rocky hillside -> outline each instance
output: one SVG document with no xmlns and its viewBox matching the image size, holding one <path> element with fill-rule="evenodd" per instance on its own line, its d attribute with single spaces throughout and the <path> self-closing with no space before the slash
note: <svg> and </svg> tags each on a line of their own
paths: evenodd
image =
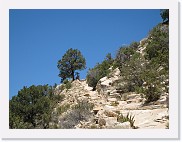
<svg viewBox="0 0 182 142">
<path fill-rule="evenodd" d="M 64 96 L 63 102 L 58 102 L 52 114 L 54 114 L 56 120 L 50 124 L 56 128 L 65 128 L 88 129 L 105 129 L 103 128 L 112 129 L 142 129 L 159 128 L 164 129 L 169 127 L 168 120 L 169 120 L 168 109 L 168 93 L 163 86 L 163 90 L 158 99 L 150 102 L 146 103 L 146 99 L 145 94 L 139 91 L 124 91 L 123 88 L 128 83 L 121 74 L 122 69 L 116 68 L 112 66 L 108 69 L 109 73 L 98 81 L 95 87 L 89 87 L 86 80 L 75 80 L 72 82 L 67 81 L 62 84 L 58 85 L 55 89 L 55 93 L 58 95 Z M 146 50 L 148 45 L 151 41 L 153 37 L 149 37 L 142 39 L 136 49 L 136 53 L 140 53 L 140 57 L 144 57 L 147 52 Z M 143 81 L 141 87 L 145 89 L 146 88 L 148 89 L 151 84 Z M 166 76 L 164 76 L 164 81 L 159 84 L 167 84 L 168 80 Z M 163 68 L 161 65 L 156 72 L 160 72 Z M 146 62 L 142 62 L 143 65 Z"/>
<path fill-rule="evenodd" d="M 115 60 L 108 54 L 103 62 L 97 65 L 92 69 L 90 69 L 86 80 L 82 80 L 66 81 L 56 87 L 55 91 L 56 95 L 64 96 L 63 101 L 58 103 L 54 110 L 53 115 L 54 121 L 50 124 L 55 128 L 65 128 L 88 129 L 120 129 L 134 129 L 159 128 L 164 129 L 169 127 L 168 119 L 169 120 L 168 108 L 169 98 L 168 90 L 169 86 L 168 63 L 168 25 L 164 24 L 159 24 L 152 30 L 147 37 L 143 39 L 138 43 L 133 43 L 128 47 L 123 47 L 118 50 Z"/>
<path fill-rule="evenodd" d="M 137 94 L 133 92 L 122 94 L 120 90 L 114 85 L 120 79 L 119 73 L 121 72 L 117 68 L 111 72 L 113 76 L 109 77 L 105 77 L 101 79 L 97 85 L 96 90 L 92 92 L 92 88 L 87 85 L 86 80 L 76 80 L 71 83 L 71 88 L 60 91 L 61 85 L 57 86 L 56 89 L 57 95 L 64 95 L 65 97 L 64 99 L 60 104 L 59 101 L 57 106 L 54 110 L 54 113 L 58 113 L 60 108 L 65 108 L 65 106 L 70 106 L 58 116 L 58 121 L 57 128 L 89 128 L 93 129 L 94 128 L 111 128 L 118 129 L 116 128 L 126 129 L 137 128 L 141 129 L 146 128 L 166 128 L 168 121 L 168 112 L 166 96 L 161 96 L 161 98 L 153 104 L 149 105 L 144 105 L 145 99 L 146 98 L 142 98 L 141 94 Z M 78 114 L 74 114 L 73 110 L 74 106 L 78 105 L 80 102 L 85 103 L 85 106 L 92 103 L 91 109 L 85 110 L 89 112 L 82 113 L 79 122 L 71 122 L 76 118 Z M 127 120 L 121 120 L 123 116 Z M 75 118 L 70 119 L 70 116 L 75 117 Z M 78 109 L 86 109 L 81 107 Z M 130 115 L 127 117 L 128 113 Z"/>
<path fill-rule="evenodd" d="M 89 69 L 86 79 L 82 80 L 79 79 L 79 73 L 74 71 L 85 68 L 86 62 L 80 51 L 73 49 L 68 50 L 61 60 L 58 61 L 58 67 L 60 70 L 60 76 L 62 80 L 62 84 L 53 86 L 43 85 L 33 85 L 28 88 L 25 86 L 10 101 L 9 127 L 15 129 L 86 129 L 137 129 L 160 128 L 162 129 L 169 128 L 169 116 L 168 112 L 169 106 L 169 25 L 165 23 L 160 23 L 151 30 L 146 38 L 143 39 L 139 42 L 134 42 L 127 46 L 121 47 L 118 50 L 114 59 L 109 52 L 103 62 L 97 64 L 91 69 Z M 67 78 L 72 78 L 72 80 L 68 80 Z"/>
</svg>

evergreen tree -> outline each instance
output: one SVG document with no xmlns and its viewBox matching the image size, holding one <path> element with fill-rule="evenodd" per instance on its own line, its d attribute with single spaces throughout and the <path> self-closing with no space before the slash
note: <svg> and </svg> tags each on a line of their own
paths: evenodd
<svg viewBox="0 0 182 142">
<path fill-rule="evenodd" d="M 75 78 L 75 71 L 78 70 L 82 70 L 86 68 L 86 63 L 85 59 L 79 50 L 75 49 L 72 49 L 72 48 L 68 50 L 67 51 L 63 56 L 62 59 L 61 58 L 58 62 L 58 65 L 57 66 L 60 71 L 59 76 L 60 77 L 62 78 L 62 82 L 63 81 L 67 78 L 72 78 L 73 81 Z"/>
<path fill-rule="evenodd" d="M 160 11 L 160 14 L 162 18 L 164 23 L 168 23 L 169 21 L 169 9 L 164 9 Z"/>
<path fill-rule="evenodd" d="M 18 95 L 13 97 L 10 101 L 9 121 L 10 128 L 20 129 L 23 128 L 29 129 L 32 128 L 45 128 L 43 129 L 49 128 L 49 123 L 51 119 L 52 104 L 51 97 L 53 97 L 53 89 L 47 85 L 41 86 L 43 85 L 35 86 L 33 85 L 29 87 L 30 88 L 24 87 L 18 93 Z"/>
</svg>

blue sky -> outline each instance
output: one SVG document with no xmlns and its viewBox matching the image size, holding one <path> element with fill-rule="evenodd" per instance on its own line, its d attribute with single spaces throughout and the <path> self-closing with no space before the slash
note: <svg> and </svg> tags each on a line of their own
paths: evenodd
<svg viewBox="0 0 182 142">
<path fill-rule="evenodd" d="M 18 93 L 18 91 L 24 87 L 22 86 L 41 85 L 47 84 L 52 85 L 60 83 L 60 78 L 58 77 L 59 71 L 57 67 L 57 62 L 69 48 L 79 49 L 82 53 L 86 60 L 87 67 L 84 71 L 80 71 L 80 77 L 85 79 L 88 69 L 94 67 L 99 62 L 103 61 L 107 53 L 112 53 L 113 58 L 116 52 L 122 45 L 129 44 L 134 41 L 138 41 L 147 36 L 148 32 L 157 24 L 162 21 L 160 14 L 160 10 L 10 10 L 9 16 L 10 22 L 10 37 L 9 41 L 10 45 L 10 51 L 9 55 L 10 61 L 10 98 Z"/>
</svg>

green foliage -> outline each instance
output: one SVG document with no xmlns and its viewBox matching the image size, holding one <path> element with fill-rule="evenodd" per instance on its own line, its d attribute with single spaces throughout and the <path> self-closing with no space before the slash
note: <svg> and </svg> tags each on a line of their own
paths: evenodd
<svg viewBox="0 0 182 142">
<path fill-rule="evenodd" d="M 89 103 L 85 100 L 81 101 L 77 101 L 79 102 L 74 106 L 71 108 L 75 109 L 78 109 L 80 111 L 86 111 L 84 110 L 88 111 L 91 111 L 92 110 L 94 105 L 91 103 Z"/>
<path fill-rule="evenodd" d="M 118 106 L 119 104 L 119 102 L 115 101 L 113 102 L 111 102 L 111 106 Z"/>
<path fill-rule="evenodd" d="M 69 81 L 70 80 L 66 79 L 63 81 L 63 84 L 67 84 Z"/>
<path fill-rule="evenodd" d="M 67 111 L 70 107 L 70 105 L 68 104 L 64 104 L 66 105 L 62 105 L 59 107 L 57 109 L 58 114 L 61 114 Z"/>
<path fill-rule="evenodd" d="M 126 93 L 122 94 L 122 98 L 120 98 L 124 101 L 128 100 L 128 95 L 129 94 Z"/>
<path fill-rule="evenodd" d="M 71 82 L 67 82 L 65 86 L 67 88 L 65 89 L 70 89 L 72 85 L 71 86 Z"/>
<path fill-rule="evenodd" d="M 72 110 L 62 118 L 58 121 L 60 121 L 59 124 L 59 128 L 64 129 L 70 129 L 75 127 L 73 126 L 76 126 L 80 121 L 87 120 L 92 116 L 91 110 L 92 110 L 94 105 L 89 103 L 86 101 L 78 101 L 78 104 L 72 107 Z"/>
<path fill-rule="evenodd" d="M 148 86 L 145 90 L 144 88 L 145 99 L 146 97 L 146 103 L 152 102 L 158 100 L 160 98 L 160 94 L 161 94 L 158 88 L 154 86 L 150 86 L 152 85 Z"/>
<path fill-rule="evenodd" d="M 139 44 L 140 43 L 135 41 L 133 42 L 128 46 L 131 48 L 136 49 L 134 50 L 138 49 Z"/>
<path fill-rule="evenodd" d="M 113 62 L 113 60 L 110 53 L 108 54 L 107 55 L 104 61 L 101 63 L 100 64 L 98 63 L 94 68 L 90 69 L 89 70 L 86 78 L 87 80 L 88 85 L 94 88 L 93 89 L 94 91 L 96 88 L 96 86 L 98 82 L 102 77 L 106 76 L 111 72 L 108 69 L 110 68 Z"/>
<path fill-rule="evenodd" d="M 116 68 L 118 67 L 120 70 L 122 68 L 125 62 L 129 60 L 132 55 L 134 54 L 136 49 L 133 47 L 137 46 L 135 44 L 137 43 L 133 43 L 131 46 L 130 48 L 130 46 L 120 47 L 116 54 L 116 56 L 115 60 L 113 64 L 113 67 Z"/>
<path fill-rule="evenodd" d="M 143 87 L 135 86 L 135 91 L 137 94 L 141 94 L 145 91 L 143 91 Z"/>
<path fill-rule="evenodd" d="M 169 20 L 169 9 L 162 9 L 161 11 L 160 9 L 160 14 L 163 20 L 163 22 L 167 22 L 168 24 Z"/>
<path fill-rule="evenodd" d="M 117 119 L 117 121 L 122 123 L 125 122 L 130 122 L 130 126 L 133 128 L 135 128 L 134 123 L 135 122 L 134 117 L 136 116 L 132 116 L 130 113 L 129 115 L 129 111 L 125 117 L 121 112 L 118 116 Z"/>
<path fill-rule="evenodd" d="M 111 55 L 111 53 L 108 53 L 106 56 L 105 61 L 107 61 L 107 64 L 112 64 L 114 60 L 113 59 Z"/>
<path fill-rule="evenodd" d="M 53 108 L 56 103 L 56 101 L 62 99 L 59 97 L 54 95 L 53 92 L 54 92 L 53 87 L 47 85 L 41 86 L 43 85 L 35 86 L 33 85 L 29 87 L 30 88 L 24 87 L 19 91 L 17 96 L 15 96 L 10 100 L 9 105 L 9 127 L 12 129 L 25 129 L 38 128 L 42 128 L 46 129 L 49 128 L 49 123 L 51 120 L 51 113 Z"/>
<path fill-rule="evenodd" d="M 120 68 L 121 74 L 122 77 L 124 77 L 120 80 L 123 82 L 125 82 L 124 85 L 123 84 L 120 88 L 121 91 L 122 89 L 123 93 L 130 92 L 134 92 L 136 87 L 137 86 L 141 87 L 143 83 L 143 81 L 141 77 L 143 69 L 144 71 L 145 69 L 145 61 L 143 57 L 139 53 L 135 52 L 128 61 L 125 61 L 122 66 L 122 68 Z"/>
<path fill-rule="evenodd" d="M 161 91 L 164 86 L 167 93 L 169 84 L 168 83 L 162 84 L 161 83 L 168 79 L 169 75 L 169 25 L 159 24 L 150 31 L 147 41 L 146 48 L 143 52 L 144 52 L 144 56 L 136 51 L 138 46 L 138 44 L 136 43 L 132 45 L 132 44 L 128 47 L 124 47 L 119 49 L 116 55 L 116 60 L 115 58 L 114 64 L 115 68 L 117 67 L 120 69 L 122 78 L 120 80 L 121 83 L 118 83 L 118 87 L 121 92 L 124 93 L 131 92 L 135 92 L 143 94 L 146 99 L 146 103 L 148 103 L 152 101 L 155 101 L 160 98 L 160 94 L 165 91 Z M 151 86 L 156 86 L 152 89 Z M 136 47 L 137 48 L 132 48 L 132 46 Z M 145 82 L 145 86 L 142 84 Z"/>
<path fill-rule="evenodd" d="M 72 78 L 73 81 L 75 78 L 75 71 L 78 70 L 82 70 L 86 68 L 86 63 L 85 59 L 79 50 L 70 48 L 63 56 L 62 59 L 61 58 L 58 62 L 58 65 L 57 66 L 60 71 L 59 76 L 60 77 L 62 78 L 62 82 L 63 81 L 67 78 Z"/>
<path fill-rule="evenodd" d="M 96 88 L 97 83 L 100 79 L 101 78 L 103 77 L 101 75 L 100 77 L 100 72 L 97 68 L 96 66 L 95 68 L 91 69 L 89 69 L 86 79 L 87 79 L 87 82 L 89 86 L 93 87 L 93 90 L 97 89 Z"/>
<path fill-rule="evenodd" d="M 169 27 L 166 25 L 160 25 L 160 24 L 153 28 L 153 29 L 150 33 L 150 35 L 149 35 L 151 39 L 147 46 L 146 51 L 146 59 L 150 60 L 150 64 L 153 65 L 154 68 L 159 68 L 159 66 L 163 66 L 167 72 L 168 68 L 169 70 Z"/>
</svg>

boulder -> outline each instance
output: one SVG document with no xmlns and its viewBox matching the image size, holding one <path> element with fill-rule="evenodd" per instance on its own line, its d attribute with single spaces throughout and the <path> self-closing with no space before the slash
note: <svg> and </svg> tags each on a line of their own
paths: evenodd
<svg viewBox="0 0 182 142">
<path fill-rule="evenodd" d="M 105 105 L 104 108 L 104 110 L 111 111 L 116 111 L 116 108 L 113 106 Z"/>
<path fill-rule="evenodd" d="M 117 124 L 117 117 L 106 117 L 108 118 L 104 118 L 106 122 L 106 126 L 111 126 L 111 127 L 115 125 L 116 122 Z"/>
<path fill-rule="evenodd" d="M 120 74 L 120 70 L 117 68 L 115 69 L 113 74 L 116 76 L 119 76 Z"/>
<path fill-rule="evenodd" d="M 101 117 L 98 121 L 99 126 L 105 126 L 106 124 L 106 120 L 102 118 Z"/>
<path fill-rule="evenodd" d="M 106 116 L 111 117 L 117 117 L 119 115 L 116 113 L 111 111 L 107 111 L 107 109 L 104 113 Z"/>
<path fill-rule="evenodd" d="M 120 123 L 119 122 L 115 124 L 114 129 L 131 129 L 130 122 L 126 121 L 128 122 Z"/>
<path fill-rule="evenodd" d="M 116 102 L 118 100 L 115 98 L 108 98 L 107 100 L 111 102 Z"/>
<path fill-rule="evenodd" d="M 143 38 L 140 42 L 141 47 L 142 46 L 146 43 L 147 39 L 148 38 Z"/>
</svg>

